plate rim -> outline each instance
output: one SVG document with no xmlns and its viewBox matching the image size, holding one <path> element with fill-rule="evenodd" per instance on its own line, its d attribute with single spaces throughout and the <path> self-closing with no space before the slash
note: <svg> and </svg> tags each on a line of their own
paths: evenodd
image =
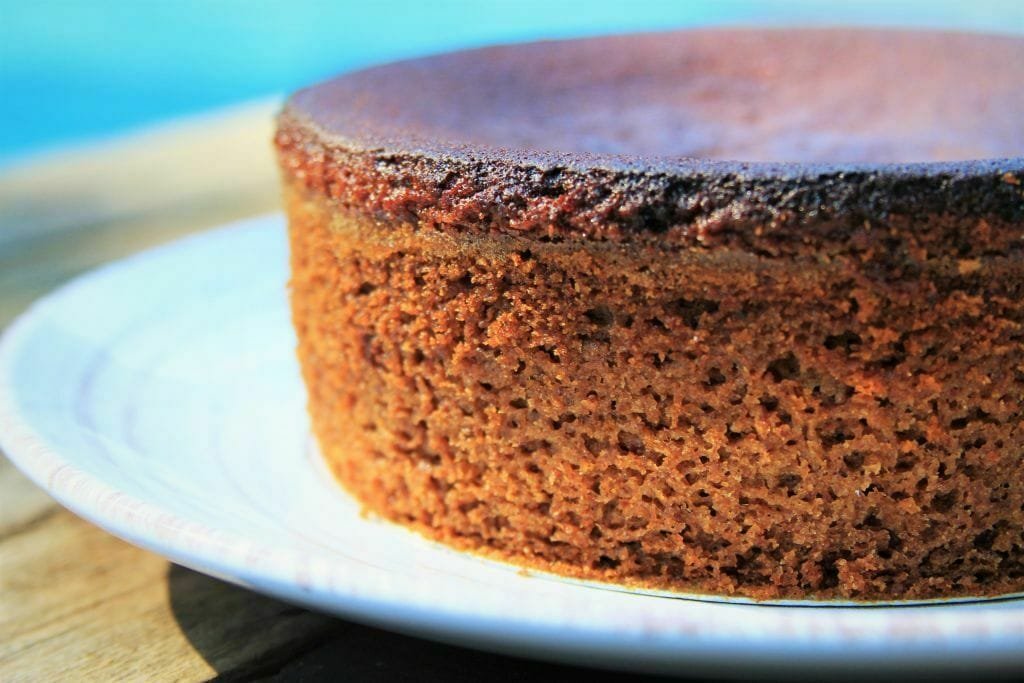
<svg viewBox="0 0 1024 683">
<path fill-rule="evenodd" d="M 927 612 L 953 607 L 949 604 L 914 606 L 792 606 L 699 602 L 707 607 L 797 611 L 815 622 L 834 620 L 857 623 L 848 615 L 885 612 L 891 620 L 880 643 L 876 633 L 856 629 L 840 638 L 802 639 L 784 631 L 774 637 L 743 638 L 681 620 L 673 631 L 662 621 L 632 623 L 633 628 L 610 629 L 606 620 L 596 628 L 587 628 L 586 620 L 534 608 L 527 601 L 499 600 L 509 611 L 498 614 L 455 605 L 443 592 L 426 601 L 422 594 L 367 580 L 356 573 L 337 571 L 336 561 L 257 542 L 177 515 L 75 467 L 73 454 L 60 454 L 33 425 L 29 410 L 19 405 L 13 371 L 19 350 L 30 341 L 34 329 L 76 291 L 102 278 L 117 278 L 137 267 L 175 260 L 218 239 L 241 240 L 282 228 L 284 216 L 274 213 L 237 221 L 151 248 L 81 274 L 32 303 L 0 335 L 0 447 L 13 464 L 66 508 L 124 540 L 192 568 L 288 601 L 394 630 L 496 651 L 527 651 L 538 658 L 592 663 L 615 668 L 665 672 L 714 665 L 714 671 L 785 668 L 830 666 L 848 669 L 965 665 L 995 668 L 1024 664 L 1024 600 L 1018 609 L 984 609 L 1000 601 L 979 602 L 958 616 L 958 637 L 935 637 Z M 688 601 L 602 590 L 630 599 L 684 604 Z"/>
</svg>

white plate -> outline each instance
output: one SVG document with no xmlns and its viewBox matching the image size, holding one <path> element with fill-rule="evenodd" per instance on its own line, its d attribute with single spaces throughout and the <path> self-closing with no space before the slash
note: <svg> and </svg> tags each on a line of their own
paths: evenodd
<svg viewBox="0 0 1024 683">
<path fill-rule="evenodd" d="M 373 624 L 459 644 L 541 658 L 642 671 L 724 675 L 765 675 L 802 672 L 923 669 L 977 673 L 982 669 L 1024 669 L 1024 600 L 911 607 L 809 607 L 714 603 L 605 590 L 524 572 L 448 550 L 395 526 L 365 519 L 322 469 L 311 444 L 286 301 L 287 249 L 281 216 L 268 216 L 174 243 L 88 274 L 39 302 L 7 331 L 0 345 L 0 445 L 21 469 L 70 509 L 119 536 L 189 567 L 296 603 Z"/>
</svg>

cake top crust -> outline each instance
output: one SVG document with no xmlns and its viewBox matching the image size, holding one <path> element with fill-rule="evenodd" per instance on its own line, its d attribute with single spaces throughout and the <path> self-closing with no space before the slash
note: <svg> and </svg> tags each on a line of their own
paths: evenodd
<svg viewBox="0 0 1024 683">
<path fill-rule="evenodd" d="M 746 162 L 853 164 L 935 162 L 1024 156 L 1024 40 L 1003 36 L 903 31 L 830 29 L 742 30 L 733 29 L 628 35 L 486 48 L 397 63 L 345 75 L 297 93 L 289 106 L 304 113 L 323 132 L 355 145 L 427 152 L 531 154 L 542 153 L 617 157 L 649 163 L 683 158 Z"/>
<path fill-rule="evenodd" d="M 910 212 L 991 216 L 1014 223 L 1024 219 L 1024 38 L 942 32 L 863 29 L 708 29 L 499 46 L 400 62 L 344 75 L 293 94 L 280 116 L 277 142 L 285 167 L 344 202 L 391 216 L 418 218 L 456 225 L 483 222 L 518 230 L 572 231 L 614 237 L 624 232 L 682 232 L 699 240 L 739 222 L 771 227 L 812 218 L 838 218 L 854 223 Z"/>
</svg>

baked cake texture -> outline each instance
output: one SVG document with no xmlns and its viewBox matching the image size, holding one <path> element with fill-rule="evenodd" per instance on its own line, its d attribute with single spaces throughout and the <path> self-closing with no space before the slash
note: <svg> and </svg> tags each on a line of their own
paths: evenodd
<svg viewBox="0 0 1024 683">
<path fill-rule="evenodd" d="M 704 30 L 498 47 L 399 63 L 350 74 L 294 94 L 279 117 L 276 139 L 290 224 L 293 313 L 313 427 L 327 461 L 341 483 L 370 511 L 453 546 L 557 573 L 636 586 L 759 599 L 909 600 L 1024 592 L 1024 39 L 947 33 L 852 30 Z"/>
</svg>

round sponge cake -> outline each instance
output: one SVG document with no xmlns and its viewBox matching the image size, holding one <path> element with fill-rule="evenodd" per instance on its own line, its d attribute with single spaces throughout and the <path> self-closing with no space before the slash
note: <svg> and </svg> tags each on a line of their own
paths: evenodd
<svg viewBox="0 0 1024 683">
<path fill-rule="evenodd" d="M 896 600 L 1001 595 L 1024 589 L 1024 39 L 951 33 L 806 29 L 681 31 L 491 48 L 393 64 L 343 76 L 294 94 L 279 117 L 277 137 L 292 243 L 292 306 L 314 432 L 337 479 L 369 510 L 453 546 L 566 575 L 684 592 L 768 599 Z"/>
</svg>

